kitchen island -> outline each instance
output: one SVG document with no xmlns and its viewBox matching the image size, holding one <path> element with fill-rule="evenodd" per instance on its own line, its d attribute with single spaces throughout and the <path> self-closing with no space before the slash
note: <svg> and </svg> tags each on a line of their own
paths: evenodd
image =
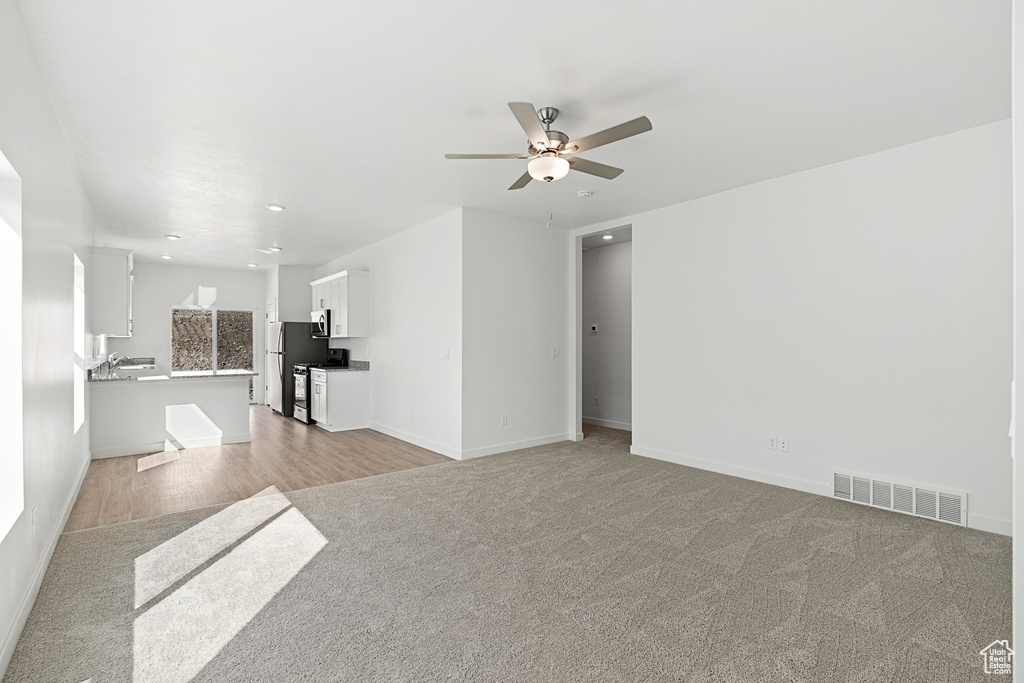
<svg viewBox="0 0 1024 683">
<path fill-rule="evenodd" d="M 90 444 L 93 459 L 250 441 L 249 422 L 249 380 L 258 373 L 238 372 L 229 374 L 193 374 L 157 375 L 145 377 L 98 377 L 89 379 L 90 405 Z"/>
</svg>

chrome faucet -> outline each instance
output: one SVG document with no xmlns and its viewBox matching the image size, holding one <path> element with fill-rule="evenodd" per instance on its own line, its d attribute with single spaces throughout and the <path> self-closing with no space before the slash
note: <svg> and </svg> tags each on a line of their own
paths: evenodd
<svg viewBox="0 0 1024 683">
<path fill-rule="evenodd" d="M 113 370 L 115 368 L 123 362 L 129 358 L 123 353 L 115 351 L 108 356 L 107 362 L 109 369 Z"/>
</svg>

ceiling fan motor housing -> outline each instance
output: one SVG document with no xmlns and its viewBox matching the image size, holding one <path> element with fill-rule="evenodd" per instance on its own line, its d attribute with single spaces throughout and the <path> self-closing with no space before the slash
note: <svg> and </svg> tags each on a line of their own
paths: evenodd
<svg viewBox="0 0 1024 683">
<path fill-rule="evenodd" d="M 538 149 L 530 143 L 528 148 L 531 155 L 535 155 L 540 154 L 546 151 L 561 151 L 564 146 L 568 143 L 569 139 L 567 135 L 559 131 L 553 131 L 549 130 L 545 132 L 549 141 L 549 146 L 545 149 Z"/>
</svg>

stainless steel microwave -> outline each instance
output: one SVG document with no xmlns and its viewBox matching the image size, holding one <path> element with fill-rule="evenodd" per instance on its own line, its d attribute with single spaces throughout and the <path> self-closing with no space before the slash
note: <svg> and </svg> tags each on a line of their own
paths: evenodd
<svg viewBox="0 0 1024 683">
<path fill-rule="evenodd" d="M 311 312 L 312 332 L 313 338 L 326 338 L 330 337 L 331 325 L 329 309 L 322 309 Z"/>
</svg>

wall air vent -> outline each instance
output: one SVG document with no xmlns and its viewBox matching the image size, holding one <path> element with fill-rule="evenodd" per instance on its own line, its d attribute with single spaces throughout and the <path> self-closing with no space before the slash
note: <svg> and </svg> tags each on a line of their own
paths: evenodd
<svg viewBox="0 0 1024 683">
<path fill-rule="evenodd" d="M 851 496 L 851 476 L 838 473 L 834 473 L 834 497 L 850 500 Z"/>
<path fill-rule="evenodd" d="M 861 504 L 941 521 L 967 527 L 967 492 L 959 491 L 879 478 L 845 472 L 833 471 L 833 497 Z"/>
<path fill-rule="evenodd" d="M 893 484 L 893 509 L 897 511 L 912 514 L 914 513 L 913 500 L 913 487 L 903 485 Z"/>
</svg>

